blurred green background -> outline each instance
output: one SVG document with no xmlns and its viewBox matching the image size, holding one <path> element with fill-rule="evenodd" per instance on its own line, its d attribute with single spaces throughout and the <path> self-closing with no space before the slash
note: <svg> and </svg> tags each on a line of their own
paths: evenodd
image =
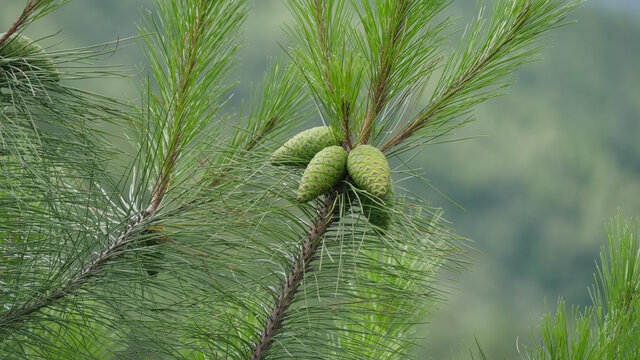
<svg viewBox="0 0 640 360">
<path fill-rule="evenodd" d="M 578 22 L 556 31 L 541 60 L 518 71 L 518 83 L 509 89 L 507 96 L 492 100 L 476 109 L 477 120 L 456 133 L 455 137 L 479 136 L 475 139 L 427 147 L 411 164 L 424 169 L 432 185 L 466 209 L 462 211 L 433 190 L 415 182 L 415 190 L 445 209 L 445 214 L 459 234 L 473 240 L 478 253 L 471 271 L 451 275 L 449 296 L 424 330 L 425 340 L 415 356 L 419 359 L 467 358 L 476 335 L 491 359 L 518 358 L 517 346 L 528 343 L 531 328 L 543 313 L 545 298 L 553 310 L 557 298 L 562 297 L 572 304 L 589 304 L 587 288 L 591 283 L 599 248 L 605 241 L 604 223 L 620 209 L 629 217 L 640 213 L 640 2 L 634 0 L 591 0 L 572 17 Z M 137 33 L 135 22 L 139 19 L 139 8 L 151 6 L 151 0 L 76 0 L 28 29 L 27 33 L 36 38 L 62 31 L 56 38 L 65 40 L 54 48 L 66 48 L 125 38 Z M 280 25 L 290 18 L 281 0 L 255 1 L 245 27 L 245 42 L 235 99 L 243 99 L 252 85 L 259 81 L 269 56 L 274 56 L 283 37 Z M 136 97 L 135 80 L 106 79 L 80 85 L 125 99 Z M 143 59 L 138 46 L 130 47 L 105 60 L 105 64 L 121 64 L 130 69 L 141 66 Z M 6 30 L 18 14 L 25 1 L 1 0 L 0 27 Z M 460 17 L 459 27 L 469 20 L 475 8 L 474 2 L 457 0 L 447 11 Z"/>
</svg>

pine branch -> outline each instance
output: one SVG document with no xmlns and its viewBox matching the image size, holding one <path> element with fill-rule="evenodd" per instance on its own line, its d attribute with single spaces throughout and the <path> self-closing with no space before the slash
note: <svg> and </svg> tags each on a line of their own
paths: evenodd
<svg viewBox="0 0 640 360">
<path fill-rule="evenodd" d="M 408 93 L 412 95 L 420 84 L 427 82 L 439 62 L 441 47 L 447 37 L 445 32 L 451 24 L 451 19 L 437 20 L 435 16 L 446 7 L 447 3 L 442 0 L 423 2 L 381 0 L 358 5 L 354 3 L 363 28 L 362 40 L 358 39 L 353 40 L 367 60 L 367 69 L 365 108 L 362 118 L 358 123 L 357 143 L 380 143 L 379 138 L 398 126 L 397 107 L 406 103 L 401 99 Z M 386 115 L 381 117 L 383 110 Z"/>
<path fill-rule="evenodd" d="M 359 89 L 359 78 L 362 64 L 354 51 L 350 46 L 348 38 L 355 35 L 352 31 L 351 19 L 352 11 L 346 7 L 346 0 L 306 0 L 304 1 L 288 1 L 288 5 L 295 16 L 299 18 L 299 27 L 288 28 L 288 34 L 293 41 L 301 44 L 291 55 L 292 59 L 310 90 L 327 114 L 329 122 L 335 126 L 335 131 L 340 134 L 341 140 L 345 143 L 345 147 L 349 149 L 353 146 L 353 139 L 351 134 Z"/>
<path fill-rule="evenodd" d="M 572 306 L 568 309 L 564 300 L 558 299 L 555 315 L 550 312 L 545 313 L 537 327 L 537 334 L 531 333 L 532 348 L 524 347 L 529 359 L 585 359 L 589 360 L 610 359 L 637 359 L 640 355 L 640 350 L 637 343 L 640 333 L 640 257 L 638 237 L 638 219 L 626 219 L 619 213 L 617 217 L 611 219 L 607 227 L 608 242 L 600 251 L 600 263 L 596 265 L 594 276 L 595 283 L 588 288 L 592 304 L 585 307 Z"/>
<path fill-rule="evenodd" d="M 449 82 L 444 89 L 437 89 L 429 104 L 414 118 L 383 144 L 380 149 L 384 152 L 432 125 L 441 126 L 448 122 L 469 112 L 473 106 L 489 98 L 499 95 L 495 90 L 505 86 L 504 81 L 521 65 L 534 59 L 541 47 L 539 43 L 544 33 L 559 26 L 570 11 L 579 5 L 581 1 L 565 3 L 561 1 L 515 1 L 510 4 L 502 0 L 498 0 L 495 6 L 489 29 L 481 43 L 476 43 L 484 30 L 483 25 L 485 20 L 480 17 L 458 45 L 459 54 L 452 56 L 441 79 L 441 84 Z"/>
<path fill-rule="evenodd" d="M 61 5 L 66 0 L 60 1 L 56 4 L 55 0 L 28 0 L 28 1 L 20 15 L 6 32 L 0 36 L 0 46 L 13 34 L 35 19 L 49 12 L 57 5 Z"/>
<path fill-rule="evenodd" d="M 90 280 L 98 276 L 100 270 L 119 259 L 130 249 L 129 243 L 136 238 L 135 233 L 147 227 L 145 220 L 155 215 L 162 201 L 171 189 L 170 184 L 174 170 L 178 164 L 180 152 L 185 146 L 194 129 L 193 125 L 189 126 L 187 117 L 192 113 L 192 108 L 186 109 L 199 96 L 194 93 L 194 84 L 201 76 L 198 72 L 208 68 L 211 59 L 201 59 L 208 54 L 215 53 L 214 49 L 209 48 L 204 52 L 196 49 L 204 43 L 202 38 L 206 31 L 211 31 L 211 19 L 206 17 L 216 13 L 217 8 L 207 1 L 201 0 L 196 3 L 195 12 L 195 20 L 184 35 L 186 45 L 178 61 L 183 66 L 177 70 L 176 90 L 169 93 L 171 97 L 162 102 L 162 106 L 169 103 L 172 109 L 170 114 L 174 115 L 173 123 L 176 124 L 173 138 L 169 139 L 167 150 L 161 161 L 163 165 L 154 186 L 150 202 L 146 208 L 134 216 L 109 245 L 91 259 L 74 277 L 46 295 L 3 315 L 6 320 L 1 324 L 0 328 L 8 328 L 27 320 L 28 316 L 48 307 L 61 300 L 77 294 Z M 237 144 L 231 144 L 231 148 L 242 143 L 242 148 L 234 154 L 246 155 L 250 153 L 271 133 L 282 126 L 293 121 L 295 117 L 285 120 L 281 117 L 290 115 L 292 105 L 300 104 L 298 94 L 290 99 L 287 95 L 296 89 L 289 77 L 283 76 L 283 89 L 269 95 L 258 111 L 272 114 L 266 121 L 254 121 L 251 126 L 257 126 L 259 131 L 245 141 L 244 137 L 238 139 Z M 187 210 L 193 203 L 179 205 L 178 212 Z M 215 186 L 223 179 L 219 176 L 209 186 Z M 233 29 L 238 23 L 230 22 L 223 25 Z M 202 81 L 213 84 L 210 76 Z M 218 93 L 226 88 L 216 85 Z M 226 38 L 225 34 L 217 34 L 221 39 Z M 230 172 L 233 168 L 227 167 L 224 173 Z M 159 76 L 160 81 L 170 78 Z M 243 13 L 242 7 L 238 7 L 239 13 Z M 266 84 L 267 89 L 272 84 Z"/>
<path fill-rule="evenodd" d="M 408 14 L 409 4 L 409 0 L 400 0 L 394 3 L 395 9 L 395 13 L 392 18 L 392 25 L 389 32 L 386 34 L 385 44 L 380 49 L 377 72 L 369 85 L 368 104 L 364 121 L 360 130 L 358 144 L 367 144 L 373 128 L 373 120 L 380 112 L 384 108 L 389 96 L 389 83 L 391 74 L 395 64 L 398 62 L 399 48 L 402 47 Z"/>
<path fill-rule="evenodd" d="M 0 46 L 12 35 L 27 22 L 30 16 L 34 11 L 37 7 L 37 5 L 46 2 L 50 0 L 29 0 L 26 5 L 21 14 L 15 22 L 12 25 L 0 38 Z"/>
<path fill-rule="evenodd" d="M 528 3 L 518 16 L 515 22 L 509 27 L 508 36 L 485 56 L 480 57 L 463 76 L 450 86 L 441 97 L 430 103 L 424 111 L 420 114 L 396 136 L 388 141 L 381 147 L 381 151 L 385 151 L 407 138 L 430 121 L 435 113 L 443 108 L 451 98 L 464 89 L 464 86 L 474 79 L 488 63 L 494 59 L 504 48 L 513 43 L 516 38 L 517 33 L 521 30 L 524 25 L 531 8 Z"/>
<path fill-rule="evenodd" d="M 197 3 L 195 20 L 190 26 L 189 31 L 185 36 L 187 46 L 182 53 L 183 57 L 180 62 L 184 66 L 178 70 L 176 100 L 173 104 L 174 114 L 179 114 L 176 119 L 177 129 L 174 134 L 174 138 L 169 141 L 169 146 L 166 156 L 162 159 L 163 167 L 154 187 L 151 200 L 147 207 L 136 215 L 132 219 L 116 237 L 113 241 L 90 261 L 79 271 L 78 275 L 47 295 L 20 307 L 6 315 L 7 321 L 2 323 L 2 329 L 22 322 L 30 315 L 62 299 L 75 294 L 90 280 L 98 275 L 99 271 L 109 264 L 120 258 L 135 232 L 145 225 L 145 220 L 154 215 L 163 199 L 169 190 L 169 183 L 181 149 L 185 145 L 181 137 L 189 130 L 182 127 L 189 112 L 183 110 L 189 102 L 187 93 L 199 75 L 194 73 L 198 67 L 200 52 L 196 49 L 202 42 L 202 37 L 205 31 L 210 30 L 211 23 L 207 18 L 215 8 L 208 1 L 202 0 Z M 243 147 L 241 153 L 246 154 L 250 152 L 269 134 L 281 124 L 281 114 L 288 114 L 288 107 L 292 104 L 296 104 L 297 100 L 280 99 L 273 107 L 261 111 L 273 111 L 274 115 L 266 121 L 258 123 L 261 127 L 259 133 L 255 134 Z M 219 176 L 210 184 L 210 188 L 223 179 Z M 188 208 L 191 204 L 183 204 L 180 208 Z M 284 89 L 291 90 L 288 81 Z M 224 173 L 232 170 L 228 167 Z"/>
<path fill-rule="evenodd" d="M 323 75 L 325 84 L 331 93 L 334 93 L 333 87 L 329 78 L 329 74 L 331 70 L 330 65 L 331 54 L 327 44 L 327 30 L 325 22 L 327 7 L 326 0 L 313 0 L 316 30 L 318 35 L 318 40 L 321 51 L 322 59 L 324 67 Z"/>
<path fill-rule="evenodd" d="M 275 335 L 281 329 L 286 318 L 288 309 L 296 295 L 299 287 L 305 276 L 311 272 L 311 265 L 315 258 L 319 246 L 323 237 L 327 230 L 336 219 L 336 215 L 339 210 L 335 203 L 338 194 L 335 190 L 323 200 L 322 205 L 318 210 L 318 215 L 314 225 L 310 228 L 308 233 L 300 247 L 299 254 L 292 263 L 289 271 L 277 297 L 269 316 L 262 329 L 259 339 L 252 352 L 251 359 L 256 360 L 264 359 L 274 340 Z"/>
<path fill-rule="evenodd" d="M 331 62 L 332 55 L 327 44 L 327 35 L 328 27 L 325 21 L 327 18 L 327 0 L 313 0 L 315 15 L 315 20 L 317 29 L 319 45 L 322 51 L 323 70 L 323 74 L 325 85 L 332 96 L 336 96 L 335 88 L 329 76 L 332 73 Z M 352 146 L 350 132 L 350 112 L 352 105 L 348 102 L 344 96 L 338 95 L 341 96 L 340 101 L 340 116 L 341 120 L 340 125 L 340 129 L 342 133 L 342 138 L 346 145 L 346 149 L 351 149 Z"/>
<path fill-rule="evenodd" d="M 195 11 L 196 11 L 195 21 L 191 24 L 191 28 L 189 32 L 184 34 L 187 46 L 182 55 L 184 57 L 181 62 L 182 67 L 178 69 L 177 90 L 175 102 L 173 104 L 176 119 L 174 120 L 177 124 L 173 139 L 169 140 L 169 148 L 165 157 L 162 161 L 164 165 L 154 188 L 151 202 L 142 214 L 146 217 L 154 213 L 158 208 L 168 189 L 169 183 L 182 145 L 181 140 L 184 131 L 183 126 L 185 119 L 188 114 L 183 111 L 184 107 L 188 104 L 184 99 L 190 85 L 198 77 L 193 74 L 199 56 L 196 45 L 200 41 L 209 25 L 206 20 L 207 14 L 207 9 L 203 8 L 207 1 L 203 0 L 197 2 Z"/>
<path fill-rule="evenodd" d="M 203 0 L 180 0 L 170 4 L 156 3 L 159 20 L 148 14 L 145 25 L 140 29 L 147 49 L 146 53 L 157 89 L 147 85 L 144 91 L 154 93 L 146 107 L 152 118 L 140 124 L 139 129 L 144 129 L 140 137 L 142 145 L 150 147 L 148 157 L 155 163 L 157 178 L 152 191 L 152 200 L 145 212 L 152 213 L 158 208 L 170 186 L 171 182 L 178 181 L 187 167 L 178 165 L 188 163 L 193 153 L 185 150 L 208 132 L 220 132 L 211 125 L 221 104 L 216 103 L 231 86 L 222 81 L 235 62 L 233 56 L 239 46 L 230 33 L 238 31 L 247 13 L 243 1 L 214 2 Z"/>
</svg>

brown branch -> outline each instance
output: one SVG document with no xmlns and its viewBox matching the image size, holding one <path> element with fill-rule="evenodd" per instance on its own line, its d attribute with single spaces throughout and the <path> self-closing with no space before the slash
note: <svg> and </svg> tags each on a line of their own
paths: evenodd
<svg viewBox="0 0 640 360">
<path fill-rule="evenodd" d="M 177 118 L 177 130 L 168 150 L 161 173 L 154 189 L 151 204 L 142 212 L 147 216 L 155 212 L 161 203 L 167 191 L 176 161 L 181 149 L 180 143 L 183 131 L 182 127 L 185 120 L 184 107 L 184 97 L 191 83 L 194 79 L 193 72 L 198 59 L 198 55 L 196 47 L 196 43 L 200 37 L 204 35 L 207 26 L 204 22 L 207 12 L 202 10 L 203 3 L 207 0 L 202 0 L 197 3 L 196 10 L 196 18 L 193 24 L 190 32 L 186 32 L 184 36 L 184 42 L 188 41 L 188 48 L 186 49 L 186 55 L 183 59 L 178 80 L 178 87 L 176 97 L 174 113 Z"/>
<path fill-rule="evenodd" d="M 271 312 L 263 327 L 258 341 L 255 345 L 251 356 L 251 360 L 256 360 L 265 359 L 266 353 L 273 343 L 274 338 L 282 327 L 287 315 L 287 311 L 294 300 L 300 285 L 306 274 L 312 271 L 311 263 L 315 260 L 315 256 L 322 239 L 328 228 L 336 219 L 335 215 L 339 209 L 334 203 L 338 193 L 334 192 L 325 198 L 320 209 L 318 211 L 318 216 L 314 225 L 310 228 L 308 233 L 300 247 L 298 256 L 292 263 L 287 276 L 276 299 Z"/>
<path fill-rule="evenodd" d="M 34 10 L 38 8 L 38 6 L 46 0 L 29 0 L 18 19 L 14 22 L 11 26 L 0 38 L 0 46 L 12 35 L 21 27 L 28 21 Z"/>
<path fill-rule="evenodd" d="M 388 47 L 383 46 L 378 57 L 379 59 L 378 72 L 372 79 L 370 85 L 365 120 L 360 130 L 358 144 L 367 144 L 373 128 L 373 120 L 383 108 L 387 101 L 389 93 L 389 81 L 394 65 L 398 59 L 399 54 L 398 50 L 404 40 L 404 36 L 406 29 L 409 4 L 407 0 L 402 0 L 397 9 L 397 12 L 394 18 L 397 22 L 392 27 L 389 33 Z"/>
<path fill-rule="evenodd" d="M 394 137 L 380 147 L 383 152 L 396 145 L 410 136 L 426 124 L 428 124 L 437 112 L 446 106 L 448 100 L 464 89 L 464 86 L 475 78 L 484 68 L 493 59 L 507 46 L 515 40 L 517 33 L 524 25 L 527 19 L 526 17 L 532 8 L 527 4 L 518 16 L 516 20 L 510 27 L 507 33 L 512 33 L 502 43 L 492 51 L 476 60 L 470 69 L 466 72 L 442 94 L 442 96 L 434 100 L 412 121 Z"/>
<path fill-rule="evenodd" d="M 345 149 L 348 153 L 352 148 L 353 146 L 351 142 L 349 128 L 350 127 L 349 122 L 351 109 L 351 105 L 345 98 L 341 98 L 341 115 L 342 119 L 340 128 L 343 135 Z"/>
</svg>

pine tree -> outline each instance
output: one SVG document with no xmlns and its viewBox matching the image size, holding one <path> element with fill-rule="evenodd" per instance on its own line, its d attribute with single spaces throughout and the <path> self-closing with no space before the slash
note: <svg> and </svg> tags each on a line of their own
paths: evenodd
<svg viewBox="0 0 640 360">
<path fill-rule="evenodd" d="M 595 283 L 588 291 L 593 304 L 582 308 L 572 305 L 568 311 L 566 303 L 562 298 L 558 299 L 555 314 L 548 312 L 542 316 L 540 322 L 531 335 L 529 345 L 523 344 L 517 348 L 523 359 L 565 359 L 569 360 L 632 359 L 640 359 L 640 348 L 637 343 L 640 338 L 640 298 L 637 294 L 640 290 L 640 244 L 638 240 L 638 219 L 625 219 L 620 214 L 611 220 L 607 227 L 607 246 L 603 246 L 600 252 L 600 263 L 594 276 Z M 478 341 L 478 359 L 488 359 Z M 472 352 L 471 358 L 476 358 Z"/>
<path fill-rule="evenodd" d="M 640 259 L 637 220 L 625 219 L 619 213 L 616 218 L 612 219 L 607 228 L 608 237 L 607 246 L 602 248 L 600 254 L 600 263 L 594 276 L 595 283 L 589 290 L 593 305 L 585 307 L 572 306 L 568 312 L 564 299 L 558 299 L 556 314 L 547 313 L 543 316 L 537 330 L 537 334 L 532 334 L 533 347 L 522 350 L 530 359 L 640 359 L 640 348 L 637 343 L 640 338 L 640 299 L 638 295 L 640 288 Z"/>
<path fill-rule="evenodd" d="M 66 2 L 51 0 L 29 0 L 16 22 L 0 37 L 0 218 L 0 352 L 3 358 L 88 359 L 122 358 L 355 359 L 408 358 L 418 325 L 441 295 L 437 273 L 442 269 L 462 269 L 466 264 L 467 247 L 446 225 L 439 210 L 403 188 L 403 179 L 421 176 L 404 161 L 425 145 L 471 120 L 474 105 L 501 94 L 517 68 L 536 58 L 549 31 L 561 25 L 580 1 L 546 0 L 495 0 L 491 7 L 481 7 L 476 19 L 459 34 L 452 19 L 443 17 L 448 1 L 377 0 L 373 1 L 319 0 L 287 1 L 295 22 L 286 25 L 288 41 L 241 112 L 233 112 L 226 99 L 234 84 L 232 72 L 237 61 L 238 35 L 248 10 L 244 0 L 157 0 L 153 11 L 144 12 L 139 37 L 148 65 L 148 73 L 140 79 L 140 100 L 121 101 L 71 87 L 71 80 L 113 74 L 90 63 L 118 44 L 57 51 L 33 50 L 38 42 L 20 36 L 26 26 Z M 294 133 L 304 131 L 316 116 L 331 132 L 337 149 L 320 149 L 312 159 L 279 166 L 270 163 L 271 155 Z M 314 181 L 313 171 L 333 184 L 299 203 L 297 190 L 306 166 L 314 166 L 304 181 Z M 365 145 L 373 148 L 359 166 L 345 168 L 344 154 Z M 115 128 L 131 147 L 116 146 L 104 127 Z M 445 44 L 457 43 L 450 52 Z"/>
</svg>

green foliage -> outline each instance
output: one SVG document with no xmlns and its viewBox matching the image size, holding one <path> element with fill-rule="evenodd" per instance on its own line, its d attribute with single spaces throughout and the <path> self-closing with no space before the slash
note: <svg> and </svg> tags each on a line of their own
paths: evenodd
<svg viewBox="0 0 640 360">
<path fill-rule="evenodd" d="M 24 35 L 20 34 L 15 34 L 11 36 L 1 45 L 0 50 L 6 62 L 10 62 L 10 59 L 15 58 L 14 68 L 20 66 L 21 69 L 27 68 L 27 71 L 39 71 L 48 72 L 50 78 L 56 81 L 60 79 L 59 73 L 52 61 L 46 54 L 43 48 Z M 26 60 L 25 57 L 32 59 L 31 61 Z M 46 75 L 41 77 L 46 80 Z M 8 67 L 8 65 L 3 66 Z"/>
<path fill-rule="evenodd" d="M 601 249 L 600 260 L 595 277 L 595 285 L 589 289 L 593 304 L 581 310 L 577 307 L 572 307 L 569 313 L 563 300 L 559 300 L 555 316 L 550 313 L 545 314 L 537 330 L 539 335 L 533 337 L 534 346 L 526 351 L 529 359 L 634 359 L 640 356 L 638 341 L 640 337 L 640 301 L 638 297 L 640 278 L 640 258 L 638 238 L 637 220 L 625 219 L 620 214 L 611 221 L 608 228 L 608 246 Z"/>
<path fill-rule="evenodd" d="M 147 101 L 139 118 L 140 123 L 135 130 L 139 133 L 138 138 L 143 153 L 154 166 L 154 176 L 159 178 L 154 190 L 154 202 L 150 205 L 157 207 L 157 202 L 170 186 L 170 182 L 179 182 L 194 175 L 191 167 L 180 167 L 194 162 L 187 157 L 200 155 L 207 150 L 198 148 L 196 144 L 203 144 L 198 138 L 209 138 L 215 142 L 221 131 L 217 112 L 223 104 L 222 97 L 233 86 L 225 79 L 236 60 L 234 56 L 238 48 L 237 35 L 246 14 L 244 1 L 223 1 L 219 2 L 185 1 L 169 2 L 155 1 L 156 13 L 146 12 L 140 31 L 144 41 L 144 51 L 152 76 L 140 92 Z"/>
<path fill-rule="evenodd" d="M 169 44 L 163 59 L 178 60 L 154 72 L 155 88 L 165 90 L 156 98 L 149 90 L 140 111 L 131 112 L 121 103 L 73 89 L 66 85 L 41 81 L 42 72 L 2 67 L 2 75 L 8 79 L 2 86 L 2 161 L 0 245 L 3 290 L 0 330 L 2 358 L 69 358 L 71 353 L 84 358 L 118 357 L 118 352 L 175 357 L 191 346 L 178 344 L 186 338 L 180 330 L 208 302 L 195 299 L 211 297 L 212 288 L 202 285 L 212 280 L 201 258 L 222 251 L 219 243 L 210 239 L 218 231 L 236 224 L 240 214 L 229 209 L 251 209 L 251 196 L 244 192 L 242 205 L 233 205 L 233 179 L 250 178 L 255 169 L 263 165 L 266 157 L 252 154 L 268 133 L 279 134 L 285 125 L 298 119 L 300 97 L 290 96 L 296 88 L 281 61 L 276 61 L 253 101 L 248 117 L 233 129 L 209 110 L 228 88 L 220 82 L 230 63 L 230 55 L 237 46 L 230 43 L 229 31 L 237 29 L 238 16 L 245 14 L 243 4 L 236 1 L 230 9 L 206 2 L 192 14 L 194 2 L 184 2 L 170 8 L 159 6 L 160 11 L 180 12 L 181 17 L 165 15 L 164 20 L 175 19 L 162 31 L 194 30 L 186 25 L 201 24 L 190 41 Z M 64 80 L 86 77 L 85 63 L 114 50 L 102 47 L 54 52 L 53 60 L 76 70 L 64 72 Z M 131 159 L 123 148 L 109 143 L 98 130 L 110 121 L 135 137 L 131 138 L 139 152 Z M 213 162 L 193 171 L 203 178 L 186 186 L 171 158 Z M 226 131 L 228 144 L 221 144 L 211 135 L 208 143 L 198 138 L 200 147 L 192 146 L 197 133 L 217 125 L 219 132 Z M 188 203 L 168 201 L 159 218 L 165 219 L 161 223 L 150 216 L 167 192 Z M 163 265 L 150 278 L 149 259 L 162 259 Z M 111 160 L 130 161 L 120 174 L 113 172 Z M 181 84 L 171 76 L 184 74 L 181 69 L 191 71 Z M 173 56 L 185 54 L 185 49 L 198 54 L 188 59 Z M 212 98 L 192 96 L 199 91 L 207 91 Z M 93 77 L 102 75 L 100 68 L 92 68 Z M 218 184 L 226 190 L 222 193 L 211 188 Z M 199 34 L 200 29 L 222 32 Z M 109 337 L 103 337 L 102 327 L 108 328 Z M 103 345 L 94 352 L 90 343 Z M 186 236 L 178 242 L 173 236 Z M 155 32 L 156 40 L 165 38 Z M 201 291 L 188 288 L 190 283 Z M 190 96 L 182 96 L 186 88 Z M 215 16 L 230 16 L 221 20 Z"/>
<path fill-rule="evenodd" d="M 477 355 L 479 360 L 487 360 L 488 358 L 485 352 L 479 342 L 477 338 L 474 338 L 476 346 L 477 346 Z M 472 350 L 470 350 L 470 356 L 472 360 L 476 360 L 476 356 Z"/>
<path fill-rule="evenodd" d="M 27 0 L 22 12 L 7 32 L 10 37 L 14 32 L 19 31 L 29 25 L 34 21 L 45 16 L 58 8 L 68 2 L 68 0 Z M 2 42 L 6 39 L 4 36 L 0 36 L 3 38 Z"/>
<path fill-rule="evenodd" d="M 109 186 L 114 183 L 105 168 L 116 152 L 105 143 L 105 137 L 98 131 L 99 125 L 118 121 L 119 103 L 51 81 L 49 74 L 38 69 L 26 68 L 19 71 L 8 61 L 3 63 L 2 74 L 7 81 L 2 83 L 0 101 L 0 132 L 2 141 L 0 155 L 0 280 L 2 284 L 0 323 L 0 351 L 5 358 L 14 358 L 44 356 L 63 358 L 76 351 L 71 349 L 85 340 L 95 344 L 100 342 L 73 324 L 92 323 L 92 305 L 85 311 L 79 303 L 59 302 L 60 307 L 45 309 L 53 300 L 65 297 L 66 292 L 73 293 L 83 281 L 79 276 L 96 251 L 101 251 L 100 240 L 111 231 L 115 214 L 101 210 L 110 208 L 109 199 L 98 185 Z M 106 44 L 102 47 L 78 49 L 53 57 L 62 62 L 89 61 L 113 50 Z M 37 326 L 31 322 L 35 319 L 42 320 Z M 66 71 L 71 76 L 86 76 Z M 87 296 L 85 300 L 90 303 L 94 296 Z"/>
<path fill-rule="evenodd" d="M 363 212 L 371 224 L 386 230 L 389 226 L 391 219 L 389 209 L 394 206 L 395 198 L 392 186 L 389 186 L 389 188 L 384 196 L 380 197 L 371 196 L 364 194 L 362 198 L 359 199 L 361 206 Z"/>
</svg>

